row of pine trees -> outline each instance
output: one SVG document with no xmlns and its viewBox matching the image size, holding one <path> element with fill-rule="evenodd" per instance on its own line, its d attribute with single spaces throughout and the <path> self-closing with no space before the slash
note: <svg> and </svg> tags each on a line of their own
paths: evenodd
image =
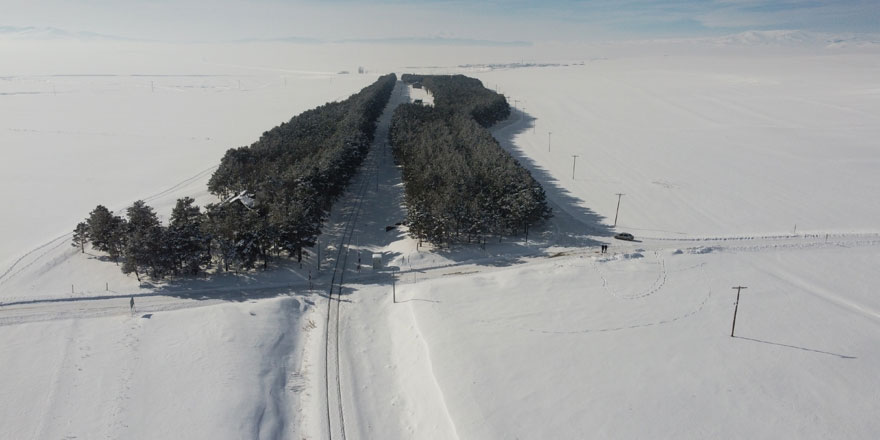
<svg viewBox="0 0 880 440">
<path fill-rule="evenodd" d="M 460 75 L 444 76 L 403 75 L 404 82 L 420 82 L 434 97 L 434 107 L 410 104 L 399 106 L 394 114 L 389 135 L 396 161 L 402 166 L 409 230 L 416 238 L 438 244 L 449 244 L 455 242 L 483 242 L 490 236 L 527 234 L 530 227 L 550 217 L 551 211 L 547 204 L 543 188 L 520 163 L 500 146 L 486 127 L 509 116 L 510 108 L 503 96 L 485 88 L 479 80 Z"/>
<path fill-rule="evenodd" d="M 74 231 L 73 244 L 84 252 L 88 243 L 96 250 L 107 253 L 112 260 L 119 264 L 124 273 L 134 273 L 140 282 L 142 274 L 157 279 L 170 275 L 194 275 L 210 267 L 212 253 L 211 248 L 214 225 L 205 222 L 205 217 L 192 198 L 186 197 L 177 201 L 167 227 L 162 225 L 155 211 L 141 200 L 126 209 L 126 217 L 116 215 L 103 205 L 98 205 L 85 221 L 78 224 Z"/>
<path fill-rule="evenodd" d="M 167 226 L 161 224 L 155 211 L 142 201 L 135 202 L 122 218 L 99 204 L 75 229 L 73 245 L 85 252 L 86 244 L 106 254 L 120 265 L 123 272 L 158 279 L 171 275 L 193 275 L 216 266 L 224 270 L 249 270 L 261 265 L 267 267 L 271 259 L 285 255 L 302 260 L 303 249 L 314 245 L 333 202 L 341 195 L 366 155 L 373 139 L 376 123 L 388 101 L 397 78 L 390 73 L 344 101 L 329 103 L 305 112 L 266 132 L 252 145 L 228 150 L 209 181 L 208 189 L 224 202 L 207 204 L 203 210 L 190 198 L 178 199 Z"/>
</svg>

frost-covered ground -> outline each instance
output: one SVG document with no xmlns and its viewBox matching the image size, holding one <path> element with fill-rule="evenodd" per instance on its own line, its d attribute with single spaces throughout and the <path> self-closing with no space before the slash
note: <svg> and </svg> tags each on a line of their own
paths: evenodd
<svg viewBox="0 0 880 440">
<path fill-rule="evenodd" d="M 263 131 L 307 108 L 349 95 L 387 71 L 458 72 L 474 76 L 518 101 L 513 116 L 493 129 L 502 144 L 521 159 L 545 185 L 557 216 L 530 236 L 478 248 L 430 250 L 384 227 L 402 219 L 400 177 L 379 140 L 362 177 L 370 182 L 352 245 L 384 255 L 385 271 L 357 270 L 350 258 L 342 297 L 339 380 L 347 438 L 876 438 L 878 434 L 880 301 L 878 297 L 880 160 L 880 55 L 872 48 L 766 46 L 749 40 L 544 47 L 546 67 L 519 67 L 517 50 L 535 58 L 536 48 L 438 48 L 265 45 L 234 49 L 205 46 L 170 47 L 122 43 L 80 44 L 1 42 L 0 51 L 17 60 L 0 71 L 0 141 L 5 159 L 0 174 L 11 207 L 0 218 L 0 392 L 0 438 L 324 438 L 328 434 L 324 358 L 328 270 L 351 196 L 336 207 L 322 241 L 323 270 L 318 272 L 313 254 L 302 267 L 287 264 L 265 273 L 141 285 L 94 256 L 78 254 L 62 236 L 98 202 L 117 209 L 145 196 L 164 215 L 177 196 L 204 194 L 203 184 L 225 149 L 253 142 Z M 610 239 L 618 193 L 623 193 L 617 230 L 635 233 L 638 243 Z M 736 285 L 743 285 L 734 339 L 729 336 Z M 424 96 L 400 87 L 394 102 Z M 364 65 L 370 74 L 338 75 Z M 127 311 L 130 294 L 136 294 L 137 313 Z M 598 243 L 610 243 L 610 254 L 598 254 Z M 315 290 L 308 292 L 308 272 L 313 272 Z M 579 155 L 572 179 L 572 155 Z"/>
</svg>

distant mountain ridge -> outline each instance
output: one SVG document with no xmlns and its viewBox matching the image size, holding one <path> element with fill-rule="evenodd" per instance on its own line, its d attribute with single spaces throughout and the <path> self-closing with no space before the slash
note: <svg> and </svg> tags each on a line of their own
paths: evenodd
<svg viewBox="0 0 880 440">
<path fill-rule="evenodd" d="M 84 31 L 74 31 L 52 27 L 18 26 L 0 26 L 0 38 L 27 40 L 77 39 L 78 40 L 107 40 L 130 41 L 137 41 L 134 39 L 113 35 Z"/>
<path fill-rule="evenodd" d="M 736 34 L 719 37 L 705 39 L 706 42 L 721 45 L 762 46 L 818 46 L 833 47 L 852 46 L 859 47 L 876 45 L 880 44 L 880 35 L 872 34 L 858 34 L 852 33 L 836 34 L 795 30 L 766 30 L 762 31 L 748 31 Z"/>
<path fill-rule="evenodd" d="M 469 46 L 531 46 L 532 42 L 522 41 L 500 41 L 480 39 L 436 37 L 400 37 L 376 38 L 323 39 L 296 36 L 266 37 L 245 38 L 223 41 L 213 41 L 217 43 L 267 43 L 330 44 L 359 43 L 357 44 L 432 45 Z M 73 40 L 96 41 L 102 40 L 111 41 L 158 41 L 138 38 L 130 38 L 86 31 L 74 31 L 52 27 L 20 26 L 0 26 L 0 39 L 29 40 Z M 211 43 L 212 41 L 186 41 L 187 42 Z"/>
</svg>

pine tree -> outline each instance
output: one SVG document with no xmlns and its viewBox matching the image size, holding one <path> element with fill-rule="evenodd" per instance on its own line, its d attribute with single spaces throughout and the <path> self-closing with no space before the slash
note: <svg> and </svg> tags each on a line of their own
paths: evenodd
<svg viewBox="0 0 880 440">
<path fill-rule="evenodd" d="M 123 249 L 125 230 L 125 220 L 118 216 L 113 215 L 107 208 L 102 205 L 98 205 L 90 214 L 87 222 L 89 234 L 93 247 L 100 251 L 107 252 L 117 263 Z"/>
<path fill-rule="evenodd" d="M 81 253 L 84 253 L 84 248 L 86 243 L 89 242 L 90 237 L 90 233 L 88 225 L 86 221 L 83 221 L 78 224 L 75 229 L 73 235 L 73 241 L 71 245 L 74 247 L 81 247 Z"/>
<path fill-rule="evenodd" d="M 154 210 L 143 202 L 139 200 L 126 210 L 128 219 L 124 244 L 122 271 L 126 273 L 134 272 L 138 280 L 141 281 L 140 274 L 149 271 L 151 277 L 155 279 L 163 278 L 168 265 L 165 253 L 165 233 Z"/>
<path fill-rule="evenodd" d="M 203 228 L 210 234 L 213 251 L 222 265 L 224 271 L 230 271 L 230 265 L 234 265 L 236 258 L 236 245 L 237 239 L 236 232 L 237 228 L 235 216 L 224 205 L 210 204 L 206 206 L 207 217 L 206 215 L 207 223 Z"/>
<path fill-rule="evenodd" d="M 187 197 L 178 200 L 172 212 L 167 237 L 168 253 L 174 272 L 180 270 L 187 274 L 194 275 L 210 265 L 210 238 L 205 232 L 202 224 L 203 216 L 198 206 L 194 205 L 194 199 Z"/>
</svg>

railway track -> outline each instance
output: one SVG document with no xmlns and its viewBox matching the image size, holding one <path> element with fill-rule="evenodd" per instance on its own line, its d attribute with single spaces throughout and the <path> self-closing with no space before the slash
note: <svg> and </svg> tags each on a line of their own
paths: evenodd
<svg viewBox="0 0 880 440">
<path fill-rule="evenodd" d="M 369 171 L 360 173 L 355 192 L 355 198 L 344 217 L 342 232 L 336 252 L 336 257 L 327 292 L 327 318 L 325 328 L 325 380 L 328 438 L 346 439 L 340 375 L 340 352 L 339 348 L 340 328 L 340 312 L 345 275 L 349 255 L 358 219 L 360 215 L 364 199 L 368 189 L 374 181 L 378 169 L 375 149 L 371 148 L 367 158 L 370 164 Z"/>
</svg>

